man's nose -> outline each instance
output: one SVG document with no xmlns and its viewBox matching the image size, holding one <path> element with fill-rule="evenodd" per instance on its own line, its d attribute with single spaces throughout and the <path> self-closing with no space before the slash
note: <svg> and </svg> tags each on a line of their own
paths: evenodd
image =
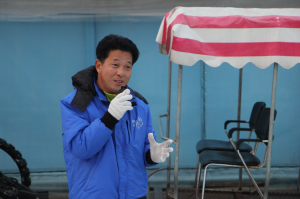
<svg viewBox="0 0 300 199">
<path fill-rule="evenodd" d="M 120 76 L 124 76 L 124 67 L 119 67 L 117 71 L 117 74 Z"/>
</svg>

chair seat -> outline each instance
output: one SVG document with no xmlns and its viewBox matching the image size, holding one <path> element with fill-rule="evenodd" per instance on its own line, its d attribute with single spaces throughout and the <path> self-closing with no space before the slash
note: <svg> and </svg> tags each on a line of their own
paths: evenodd
<svg viewBox="0 0 300 199">
<path fill-rule="evenodd" d="M 215 140 L 202 140 L 198 142 L 196 146 L 196 150 L 198 154 L 202 152 L 202 151 L 209 150 L 215 150 L 220 151 L 218 150 L 225 151 L 234 151 L 234 149 L 229 141 Z M 252 147 L 245 143 L 242 143 L 240 147 L 240 152 L 250 152 L 252 151 Z M 235 144 L 237 143 L 235 142 L 234 142 Z"/>
<path fill-rule="evenodd" d="M 243 164 L 238 155 L 236 152 L 226 151 L 219 151 L 207 150 L 200 153 L 199 160 L 201 164 L 202 168 L 209 164 L 213 163 L 216 164 L 227 164 L 234 165 L 243 166 Z M 241 152 L 241 154 L 247 166 L 257 166 L 260 164 L 260 160 L 255 156 L 248 152 Z"/>
</svg>

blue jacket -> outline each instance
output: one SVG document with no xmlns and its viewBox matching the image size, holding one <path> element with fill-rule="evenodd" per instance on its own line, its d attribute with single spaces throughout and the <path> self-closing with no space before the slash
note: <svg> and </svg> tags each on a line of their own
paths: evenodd
<svg viewBox="0 0 300 199">
<path fill-rule="evenodd" d="M 116 120 L 107 112 L 109 103 L 104 95 L 98 88 L 93 78 L 93 83 L 95 91 L 84 111 L 79 106 L 75 107 L 74 103 L 76 95 L 80 95 L 80 92 L 85 89 L 84 86 L 79 87 L 65 98 L 61 100 L 61 108 L 63 135 L 63 148 L 68 177 L 69 195 L 69 199 L 136 199 L 146 196 L 147 192 L 148 178 L 146 170 L 146 166 L 151 166 L 155 164 L 150 158 L 150 146 L 148 138 L 148 133 L 152 132 L 155 137 L 155 133 L 152 127 L 152 121 L 148 105 L 131 91 L 133 98 L 131 101 L 136 103 L 132 111 L 127 111 L 119 121 Z M 73 78 L 73 85 L 76 85 Z M 87 81 L 83 79 L 79 81 Z"/>
</svg>

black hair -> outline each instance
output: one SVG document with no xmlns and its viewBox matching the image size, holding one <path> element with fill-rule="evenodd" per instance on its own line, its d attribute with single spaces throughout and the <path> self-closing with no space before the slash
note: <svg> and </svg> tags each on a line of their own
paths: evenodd
<svg viewBox="0 0 300 199">
<path fill-rule="evenodd" d="M 109 56 L 110 51 L 115 50 L 120 50 L 122 51 L 131 53 L 132 57 L 132 65 L 136 62 L 139 56 L 139 51 L 135 44 L 129 39 L 118 35 L 111 34 L 106 36 L 98 43 L 98 45 L 96 49 L 96 53 L 97 59 L 101 61 L 101 63 L 104 63 L 105 59 Z"/>
</svg>

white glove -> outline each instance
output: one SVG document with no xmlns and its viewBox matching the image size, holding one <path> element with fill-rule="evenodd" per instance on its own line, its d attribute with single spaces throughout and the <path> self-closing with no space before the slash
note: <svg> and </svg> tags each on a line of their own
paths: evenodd
<svg viewBox="0 0 300 199">
<path fill-rule="evenodd" d="M 131 96 L 130 91 L 129 89 L 125 89 L 122 93 L 118 94 L 111 102 L 109 106 L 108 111 L 110 114 L 118 120 L 120 120 L 123 116 L 127 110 L 132 110 L 133 108 L 131 102 L 127 100 L 131 100 L 132 98 L 132 94 Z"/>
<path fill-rule="evenodd" d="M 168 156 L 169 158 L 169 153 L 173 151 L 173 148 L 167 146 L 169 145 L 173 142 L 172 140 L 168 140 L 162 143 L 157 143 L 154 138 L 153 135 L 153 133 L 149 133 L 148 136 L 148 137 L 150 144 L 150 152 L 152 161 L 157 163 L 159 162 L 163 162 L 165 161 Z"/>
</svg>

